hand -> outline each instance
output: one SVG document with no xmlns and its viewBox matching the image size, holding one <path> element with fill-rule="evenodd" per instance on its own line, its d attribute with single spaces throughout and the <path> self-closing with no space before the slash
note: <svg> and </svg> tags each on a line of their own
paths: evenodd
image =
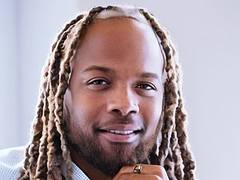
<svg viewBox="0 0 240 180">
<path fill-rule="evenodd" d="M 141 163 L 142 169 L 140 173 L 135 173 L 133 172 L 135 165 L 131 166 L 125 166 L 120 169 L 120 170 L 113 179 L 114 180 L 151 180 L 169 180 L 167 176 L 167 174 L 164 168 L 158 165 L 154 165 L 142 164 Z"/>
</svg>

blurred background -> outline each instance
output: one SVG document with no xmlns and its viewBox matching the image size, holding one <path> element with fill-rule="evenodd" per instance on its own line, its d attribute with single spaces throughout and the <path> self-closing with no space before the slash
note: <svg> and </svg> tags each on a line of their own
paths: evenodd
<svg viewBox="0 0 240 180">
<path fill-rule="evenodd" d="M 190 0 L 176 1 L 150 0 L 146 1 L 140 0 L 122 0 L 121 4 L 130 4 L 148 8 L 170 32 L 178 48 L 184 74 L 184 93 L 186 106 L 189 117 L 189 126 L 190 141 L 197 163 L 197 171 L 198 179 L 205 180 L 233 180 L 240 179 L 239 169 L 240 155 L 240 142 L 239 138 L 240 130 L 239 104 L 240 100 L 240 57 L 239 53 L 240 31 L 240 0 Z M 29 138 L 31 122 L 35 114 L 35 106 L 37 102 L 41 70 L 49 53 L 52 42 L 65 23 L 82 11 L 96 5 L 116 4 L 121 1 L 114 0 L 110 1 L 96 0 L 89 1 L 75 0 L 43 0 L 39 1 L 25 0 L 0 0 L 0 82 L 0 148 L 4 148 L 26 144 Z"/>
</svg>

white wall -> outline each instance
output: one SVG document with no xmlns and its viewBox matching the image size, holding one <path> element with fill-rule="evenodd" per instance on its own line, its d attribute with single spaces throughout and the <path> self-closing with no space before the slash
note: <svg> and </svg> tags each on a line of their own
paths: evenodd
<svg viewBox="0 0 240 180">
<path fill-rule="evenodd" d="M 193 1 L 189 0 L 181 1 L 155 1 L 125 0 L 120 3 L 130 3 L 146 7 L 152 11 L 159 19 L 162 24 L 167 27 L 173 36 L 179 50 L 184 73 L 184 90 L 185 100 L 189 116 L 189 125 L 190 139 L 197 162 L 198 168 L 198 178 L 206 180 L 213 180 L 240 179 L 239 170 L 240 154 L 240 143 L 238 138 L 240 129 L 240 119 L 238 113 L 240 98 L 239 63 L 240 21 L 240 2 L 236 0 L 203 0 Z M 0 80 L 1 84 L 0 93 L 0 148 L 25 144 L 28 140 L 30 124 L 34 116 L 35 106 L 37 101 L 40 72 L 47 56 L 52 42 L 56 34 L 62 27 L 65 21 L 75 16 L 79 11 L 97 4 L 115 3 L 119 1 L 92 1 L 66 0 L 60 1 L 54 0 L 50 1 L 44 0 L 40 1 L 20 0 L 0 0 L 0 40 Z"/>
<path fill-rule="evenodd" d="M 16 17 L 16 5 L 14 0 L 10 0 L 2 6 L 3 2 L 0 2 L 1 6 L 0 7 L 0 64 L 0 102 L 1 100 L 0 107 L 0 147 L 4 147 L 10 145 L 8 144 L 14 145 L 20 140 L 15 125 L 18 124 L 21 120 L 19 117 L 20 113 L 18 107 L 19 109 L 19 98 L 18 94 L 19 84 L 20 84 L 17 78 L 18 74 L 19 76 L 19 71 L 17 67 L 19 63 L 19 59 L 17 57 L 17 32 L 16 28 L 17 24 Z"/>
</svg>

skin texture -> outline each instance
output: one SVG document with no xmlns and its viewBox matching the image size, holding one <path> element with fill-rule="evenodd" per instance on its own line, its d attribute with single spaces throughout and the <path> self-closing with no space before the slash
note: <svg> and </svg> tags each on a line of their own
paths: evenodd
<svg viewBox="0 0 240 180">
<path fill-rule="evenodd" d="M 67 119 L 68 135 L 68 139 L 71 145 L 70 150 L 73 161 L 92 179 L 107 179 L 115 176 L 115 179 L 126 179 L 129 175 L 133 178 L 137 179 L 147 175 L 147 179 L 156 178 L 163 178 L 163 170 L 160 166 L 146 165 L 144 173 L 136 175 L 132 173 L 133 165 L 137 163 L 146 163 L 148 155 L 157 139 L 159 128 L 159 122 L 162 110 L 163 88 L 162 76 L 163 62 L 163 56 L 154 33 L 151 28 L 147 25 L 129 18 L 113 18 L 104 20 L 97 20 L 89 27 L 72 63 L 72 73 L 69 86 L 64 97 L 64 114 Z M 128 135 L 118 134 L 120 133 L 127 133 Z M 113 129 L 115 132 L 108 132 Z"/>
<path fill-rule="evenodd" d="M 133 168 L 136 166 L 124 166 L 119 172 L 113 179 L 114 180 L 119 180 L 128 179 L 135 180 L 133 179 L 141 180 L 139 179 L 146 180 L 157 180 L 155 179 L 164 180 L 168 180 L 168 178 L 166 172 L 163 167 L 162 167 L 158 165 L 150 165 L 142 164 L 142 172 L 139 174 L 133 173 Z"/>
</svg>

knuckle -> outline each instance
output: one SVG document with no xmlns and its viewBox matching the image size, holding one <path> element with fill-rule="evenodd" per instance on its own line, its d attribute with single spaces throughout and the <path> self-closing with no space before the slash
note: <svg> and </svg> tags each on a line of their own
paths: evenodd
<svg viewBox="0 0 240 180">
<path fill-rule="evenodd" d="M 153 175 L 152 178 L 152 180 L 164 180 L 162 178 L 157 175 Z"/>
</svg>

